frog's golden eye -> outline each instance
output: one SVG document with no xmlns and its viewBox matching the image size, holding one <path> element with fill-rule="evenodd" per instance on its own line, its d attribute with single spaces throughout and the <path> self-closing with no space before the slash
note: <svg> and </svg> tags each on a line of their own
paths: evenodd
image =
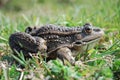
<svg viewBox="0 0 120 80">
<path fill-rule="evenodd" d="M 83 29 L 85 33 L 89 34 L 92 33 L 92 25 L 89 23 L 87 23 L 85 24 Z"/>
</svg>

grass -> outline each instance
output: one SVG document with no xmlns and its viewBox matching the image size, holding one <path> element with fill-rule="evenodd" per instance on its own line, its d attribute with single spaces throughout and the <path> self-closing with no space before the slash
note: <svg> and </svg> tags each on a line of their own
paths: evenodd
<svg viewBox="0 0 120 80">
<path fill-rule="evenodd" d="M 0 65 L 0 79 L 3 80 L 16 80 L 16 79 L 29 78 L 34 74 L 33 79 L 34 80 L 48 78 L 51 80 L 81 80 L 110 80 L 114 79 L 119 80 L 120 78 L 120 26 L 120 19 L 120 1 L 118 0 L 70 0 L 65 0 L 66 2 L 59 0 L 29 0 L 24 1 L 23 4 L 19 1 L 13 0 L 8 3 L 4 6 L 3 7 L 0 12 Z M 35 58 L 25 61 L 23 55 L 21 58 L 17 58 L 19 63 L 24 63 L 21 65 L 24 65 L 26 69 L 22 70 L 18 69 L 19 65 L 15 64 L 11 64 L 12 61 L 11 56 L 12 52 L 8 44 L 8 39 L 11 34 L 15 32 L 23 32 L 27 26 L 38 26 L 46 24 L 54 24 L 73 27 L 71 26 L 80 26 L 86 23 L 86 22 L 90 22 L 94 25 L 102 28 L 105 32 L 105 37 L 104 41 L 102 45 L 98 45 L 98 47 L 102 47 L 106 50 L 94 49 L 93 49 L 87 52 L 88 55 L 89 53 L 89 59 L 85 61 L 82 62 L 81 65 L 77 66 L 73 66 L 69 65 L 65 66 L 61 64 L 60 60 L 51 61 L 51 65 L 46 63 L 41 60 L 43 63 L 39 64 L 36 58 Z M 119 79 L 115 78 L 119 76 Z"/>
</svg>

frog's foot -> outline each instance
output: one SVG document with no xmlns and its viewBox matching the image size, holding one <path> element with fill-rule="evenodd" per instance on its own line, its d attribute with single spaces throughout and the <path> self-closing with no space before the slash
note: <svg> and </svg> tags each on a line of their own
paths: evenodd
<svg viewBox="0 0 120 80">
<path fill-rule="evenodd" d="M 45 51 L 47 49 L 46 42 L 45 40 L 39 37 L 34 37 L 26 33 L 19 32 L 12 34 L 9 38 L 9 44 L 14 53 L 19 52 L 20 54 L 21 50 L 24 55 L 28 55 L 28 53 L 37 53 L 39 51 Z"/>
<path fill-rule="evenodd" d="M 72 55 L 72 53 L 70 49 L 66 47 L 62 47 L 64 48 L 59 48 L 61 49 L 57 50 L 57 54 L 59 59 L 62 60 L 62 61 L 64 65 L 64 59 L 65 59 L 71 63 L 73 66 L 75 62 L 75 61 Z"/>
<path fill-rule="evenodd" d="M 76 60 L 75 65 L 79 66 L 83 66 L 85 65 L 81 62 L 83 61 L 77 61 Z"/>
</svg>

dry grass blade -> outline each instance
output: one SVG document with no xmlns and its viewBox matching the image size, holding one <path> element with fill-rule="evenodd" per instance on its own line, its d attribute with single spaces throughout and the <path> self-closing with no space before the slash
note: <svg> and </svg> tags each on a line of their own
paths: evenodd
<svg viewBox="0 0 120 80">
<path fill-rule="evenodd" d="M 3 70 L 3 75 L 4 73 L 5 80 L 9 80 L 9 76 L 8 75 L 9 71 L 8 64 L 7 62 L 0 62 L 0 64 Z"/>
</svg>

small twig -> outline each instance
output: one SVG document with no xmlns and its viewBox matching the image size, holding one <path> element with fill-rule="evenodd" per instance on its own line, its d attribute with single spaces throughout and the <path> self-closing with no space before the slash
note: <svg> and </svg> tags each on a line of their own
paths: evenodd
<svg viewBox="0 0 120 80">
<path fill-rule="evenodd" d="M 8 68 L 5 64 L 1 62 L 1 66 L 2 66 L 5 79 L 5 80 L 9 80 L 8 73 Z"/>
<path fill-rule="evenodd" d="M 102 58 L 97 58 L 89 60 L 83 62 L 81 63 L 85 63 L 97 60 L 104 59 Z"/>
<path fill-rule="evenodd" d="M 19 80 L 23 80 L 24 72 L 22 70 Z"/>
</svg>

